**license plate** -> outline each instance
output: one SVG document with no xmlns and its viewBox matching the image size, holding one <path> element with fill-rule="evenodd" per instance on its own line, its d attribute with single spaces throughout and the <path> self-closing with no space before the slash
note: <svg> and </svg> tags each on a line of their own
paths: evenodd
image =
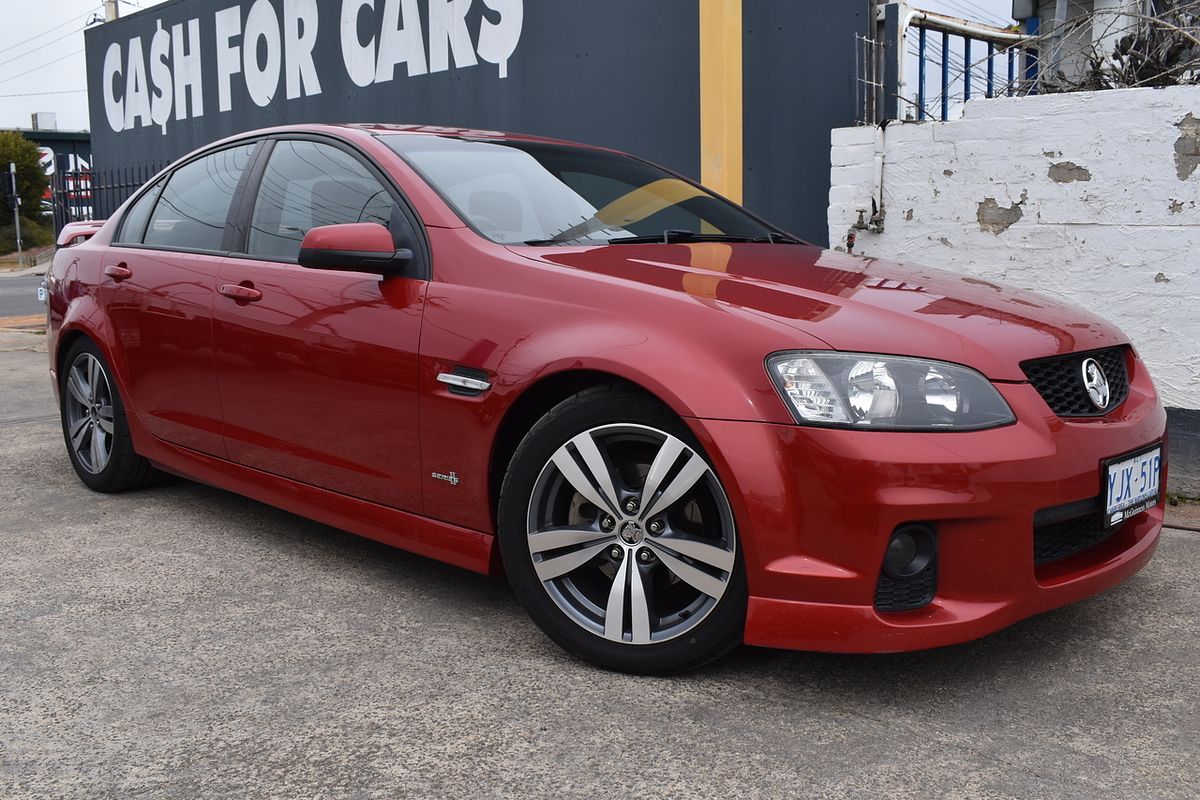
<svg viewBox="0 0 1200 800">
<path fill-rule="evenodd" d="M 1124 456 L 1105 462 L 1103 475 L 1106 491 L 1105 518 L 1107 526 L 1114 526 L 1156 505 L 1160 495 L 1161 447 L 1156 446 L 1131 456 Z"/>
</svg>

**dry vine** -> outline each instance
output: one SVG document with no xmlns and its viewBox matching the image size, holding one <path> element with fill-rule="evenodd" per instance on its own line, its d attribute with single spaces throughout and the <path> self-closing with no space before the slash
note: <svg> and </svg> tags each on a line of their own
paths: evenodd
<svg viewBox="0 0 1200 800">
<path fill-rule="evenodd" d="M 1151 4 L 1150 13 L 1114 12 L 1096 12 L 1070 21 L 1071 26 L 1086 25 L 1096 32 L 1095 19 L 1108 23 L 1098 38 L 1101 42 L 1110 41 L 1106 35 L 1119 25 L 1128 30 L 1110 51 L 1104 51 L 1101 44 L 1092 43 L 1082 54 L 1086 67 L 1078 77 L 1069 77 L 1061 71 L 1043 75 L 1040 88 L 1042 92 L 1192 85 L 1200 83 L 1200 0 L 1159 0 Z"/>
</svg>

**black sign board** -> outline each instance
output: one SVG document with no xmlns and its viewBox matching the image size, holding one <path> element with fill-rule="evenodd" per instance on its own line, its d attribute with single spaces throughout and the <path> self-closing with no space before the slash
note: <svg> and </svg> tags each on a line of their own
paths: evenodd
<svg viewBox="0 0 1200 800">
<path fill-rule="evenodd" d="M 702 177 L 700 60 L 718 56 L 704 51 L 701 21 L 706 3 L 735 9 L 744 29 L 747 146 L 763 131 L 774 151 L 770 172 L 787 182 L 790 162 L 818 165 L 800 172 L 806 180 L 824 164 L 826 177 L 808 185 L 786 188 L 808 198 L 783 197 L 775 186 L 762 193 L 751 174 L 757 153 L 746 152 L 747 205 L 800 232 L 823 240 L 830 126 L 852 123 L 854 33 L 866 28 L 866 0 L 833 3 L 764 0 L 728 0 L 174 0 L 85 32 L 94 161 L 98 167 L 171 159 L 218 138 L 249 129 L 299 122 L 404 122 L 535 133 L 625 149 L 695 177 Z M 813 86 L 822 102 L 807 106 L 804 94 Z M 781 49 L 775 52 L 756 50 L 759 40 Z M 782 128 L 799 115 L 800 128 Z"/>
</svg>

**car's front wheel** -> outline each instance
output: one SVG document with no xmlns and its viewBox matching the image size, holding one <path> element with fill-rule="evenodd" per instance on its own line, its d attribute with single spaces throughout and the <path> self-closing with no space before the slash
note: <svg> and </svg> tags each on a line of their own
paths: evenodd
<svg viewBox="0 0 1200 800">
<path fill-rule="evenodd" d="M 732 510 L 719 479 L 683 422 L 654 400 L 621 387 L 602 386 L 582 392 L 553 408 L 529 432 L 515 454 L 503 487 L 500 505 L 500 543 L 506 571 L 520 600 L 540 627 L 565 649 L 600 666 L 629 672 L 658 673 L 689 669 L 719 656 L 740 642 L 746 608 L 746 587 Z"/>
</svg>

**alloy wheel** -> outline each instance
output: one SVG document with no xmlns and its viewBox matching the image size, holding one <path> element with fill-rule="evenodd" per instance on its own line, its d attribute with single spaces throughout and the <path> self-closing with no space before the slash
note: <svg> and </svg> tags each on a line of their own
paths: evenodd
<svg viewBox="0 0 1200 800">
<path fill-rule="evenodd" d="M 69 443 L 77 462 L 90 474 L 100 474 L 110 462 L 115 432 L 113 398 L 108 378 L 99 360 L 90 353 L 83 352 L 76 357 L 69 367 L 65 385 L 66 391 L 64 399 Z"/>
<path fill-rule="evenodd" d="M 656 428 L 632 424 L 614 424 L 592 428 L 573 437 L 552 454 L 535 483 L 527 515 L 527 541 L 536 574 L 550 597 L 567 616 L 584 628 L 612 642 L 641 645 L 677 638 L 701 622 L 717 606 L 733 574 L 737 553 L 735 528 L 728 500 L 715 474 L 701 455 L 678 438 Z"/>
</svg>

